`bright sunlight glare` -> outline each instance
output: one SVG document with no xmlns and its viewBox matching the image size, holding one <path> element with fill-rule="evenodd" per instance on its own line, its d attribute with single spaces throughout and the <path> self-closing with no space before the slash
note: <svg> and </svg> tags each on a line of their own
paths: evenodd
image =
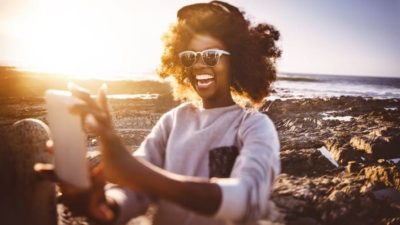
<svg viewBox="0 0 400 225">
<path fill-rule="evenodd" d="M 24 69 L 36 71 L 78 76 L 104 78 L 112 74 L 117 75 L 154 69 L 160 60 L 153 55 L 161 55 L 162 48 L 161 37 L 173 20 L 175 15 L 165 20 L 151 20 L 152 16 L 163 16 L 157 9 L 146 5 L 143 1 L 133 9 L 128 1 L 96 1 L 94 5 L 92 1 L 60 1 L 48 0 L 26 6 L 24 11 L 13 16 L 11 20 L 5 22 L 7 33 L 17 40 L 18 44 L 14 54 L 18 60 L 17 64 Z M 138 71 L 130 71 L 133 66 Z"/>
<path fill-rule="evenodd" d="M 155 70 L 160 62 L 160 57 L 163 49 L 161 39 L 163 34 L 176 19 L 176 12 L 182 6 L 201 1 L 197 0 L 59 0 L 0 0 L 0 66 L 14 66 L 20 69 L 32 70 L 49 73 L 74 75 L 83 78 L 98 78 L 102 79 L 127 78 L 145 73 L 144 79 L 148 79 L 150 74 L 156 79 Z M 400 35 L 400 0 L 377 1 L 373 0 L 331 1 L 317 1 L 311 0 L 295 1 L 255 0 L 244 1 L 240 0 L 228 0 L 234 5 L 245 11 L 247 17 L 254 21 L 271 23 L 280 31 L 281 37 L 278 43 L 284 53 L 278 63 L 278 71 L 297 73 L 385 76 L 400 76 L 398 61 L 400 54 L 400 48 L 398 42 Z"/>
</svg>

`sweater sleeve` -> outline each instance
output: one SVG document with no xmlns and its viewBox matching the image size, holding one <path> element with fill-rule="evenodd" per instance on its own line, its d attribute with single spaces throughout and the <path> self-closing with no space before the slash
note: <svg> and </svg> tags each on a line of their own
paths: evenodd
<svg viewBox="0 0 400 225">
<path fill-rule="evenodd" d="M 134 156 L 144 158 L 144 159 L 161 168 L 164 166 L 165 151 L 170 132 L 172 128 L 173 118 L 174 114 L 174 110 L 171 110 L 163 115 L 159 120 L 152 130 L 141 144 L 137 150 L 133 154 Z"/>
<path fill-rule="evenodd" d="M 238 132 L 238 137 L 242 145 L 240 153 L 235 162 L 230 178 L 212 178 L 211 181 L 217 183 L 220 187 L 222 191 L 222 201 L 220 207 L 215 216 L 217 218 L 230 221 L 244 223 L 258 220 L 265 216 L 268 212 L 269 198 L 273 182 L 275 178 L 280 172 L 279 150 L 280 146 L 277 132 L 273 123 L 267 116 L 260 113 L 254 113 L 249 115 L 244 120 Z"/>
<path fill-rule="evenodd" d="M 162 116 L 149 134 L 141 144 L 139 148 L 133 153 L 133 157 L 141 157 L 159 167 L 162 167 L 164 162 L 164 153 L 172 123 L 172 112 L 170 111 Z M 143 193 L 138 193 L 128 188 L 117 186 L 108 186 L 105 191 L 107 197 L 113 199 L 118 205 L 120 209 L 119 217 L 117 219 L 117 224 L 124 224 L 132 218 L 139 216 L 146 212 L 150 202 L 150 196 Z"/>
</svg>

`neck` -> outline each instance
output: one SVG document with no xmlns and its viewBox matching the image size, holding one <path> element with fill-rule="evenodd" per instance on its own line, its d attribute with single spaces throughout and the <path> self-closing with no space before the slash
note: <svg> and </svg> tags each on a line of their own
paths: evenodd
<svg viewBox="0 0 400 225">
<path fill-rule="evenodd" d="M 230 106 L 236 104 L 233 100 L 231 96 L 228 97 L 230 98 L 224 99 L 210 99 L 204 100 L 204 98 L 202 102 L 203 104 L 203 108 L 206 109 L 210 109 L 214 108 Z"/>
</svg>

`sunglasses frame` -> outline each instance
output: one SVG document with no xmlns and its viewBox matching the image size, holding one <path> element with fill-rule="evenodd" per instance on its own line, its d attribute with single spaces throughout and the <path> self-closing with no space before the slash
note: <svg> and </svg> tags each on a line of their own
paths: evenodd
<svg viewBox="0 0 400 225">
<path fill-rule="evenodd" d="M 212 67 L 216 66 L 219 62 L 220 59 L 222 55 L 230 55 L 230 53 L 224 50 L 218 49 L 208 49 L 198 52 L 189 50 L 180 52 L 178 55 L 182 65 L 187 68 L 189 68 L 196 64 L 196 63 L 198 60 L 198 55 L 200 55 L 200 57 L 204 65 L 206 65 L 210 67 Z M 217 62 L 214 64 L 216 65 L 209 65 L 204 61 L 203 54 L 208 51 L 215 51 L 217 54 Z M 196 58 L 192 65 L 188 66 L 186 66 L 182 63 L 182 59 L 181 57 L 186 53 L 194 53 Z"/>
</svg>

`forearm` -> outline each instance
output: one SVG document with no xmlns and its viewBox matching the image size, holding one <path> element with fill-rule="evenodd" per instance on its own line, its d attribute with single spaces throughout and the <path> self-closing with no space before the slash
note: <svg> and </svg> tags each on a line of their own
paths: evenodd
<svg viewBox="0 0 400 225">
<path fill-rule="evenodd" d="M 208 215 L 212 215 L 216 213 L 222 200 L 222 194 L 218 185 L 208 181 L 208 179 L 178 175 L 161 169 L 142 159 L 133 157 L 125 148 L 119 138 L 112 136 L 103 142 L 109 147 L 103 153 L 103 162 L 110 165 L 106 168 L 111 168 L 110 175 L 113 181 L 121 185 L 129 187 L 135 190 L 143 190 L 148 193 L 168 200 L 176 203 L 184 207 L 202 214 Z"/>
<path fill-rule="evenodd" d="M 155 195 L 176 203 L 184 207 L 202 214 L 209 215 L 215 214 L 219 207 L 222 197 L 221 191 L 218 185 L 213 183 L 210 183 L 208 179 L 195 177 L 185 176 L 171 173 L 154 166 L 146 161 L 139 158 L 132 158 L 137 162 L 138 170 L 143 172 L 141 179 L 136 181 L 143 184 L 143 189 Z"/>
<path fill-rule="evenodd" d="M 222 194 L 221 190 L 217 184 L 211 183 L 207 180 L 205 181 L 187 181 L 183 182 L 184 190 L 183 195 L 179 196 L 182 199 L 178 203 L 185 207 L 193 210 L 199 213 L 211 216 L 215 214 L 219 208 L 222 200 Z"/>
<path fill-rule="evenodd" d="M 222 198 L 222 194 L 217 184 L 211 183 L 206 179 L 199 178 L 179 175 L 171 173 L 154 166 L 146 161 L 141 159 L 132 157 L 132 161 L 136 161 L 127 165 L 130 168 L 125 168 L 125 171 L 132 171 L 129 173 L 134 174 L 129 180 L 132 186 L 140 184 L 142 190 L 146 190 L 149 193 L 176 203 L 184 207 L 202 214 L 209 215 L 215 214 L 219 207 Z"/>
</svg>

